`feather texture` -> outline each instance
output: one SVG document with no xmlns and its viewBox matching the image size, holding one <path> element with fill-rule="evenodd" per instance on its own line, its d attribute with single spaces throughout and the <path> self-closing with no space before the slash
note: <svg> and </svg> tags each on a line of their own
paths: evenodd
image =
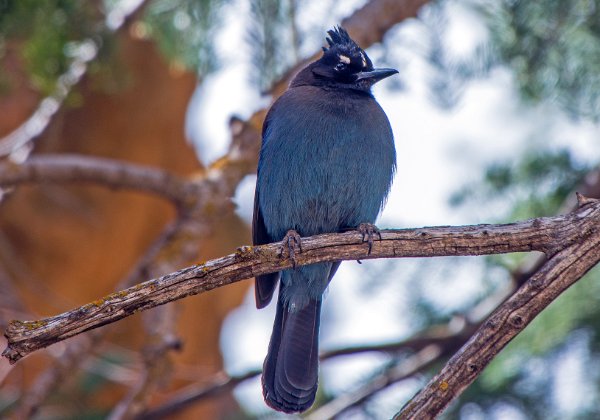
<svg viewBox="0 0 600 420">
<path fill-rule="evenodd" d="M 395 151 L 392 131 L 387 117 L 370 92 L 370 85 L 396 71 L 391 69 L 375 72 L 367 56 L 341 27 L 329 31 L 328 46 L 322 58 L 303 69 L 292 82 L 289 89 L 273 104 L 265 119 L 259 162 L 253 221 L 253 239 L 255 244 L 281 241 L 289 230 L 294 229 L 302 236 L 353 229 L 362 223 L 374 223 L 388 193 L 395 170 Z M 256 303 L 259 308 L 266 306 L 272 298 L 279 279 L 280 286 L 273 332 L 264 366 L 262 383 L 265 400 L 272 407 L 283 412 L 300 412 L 310 407 L 315 399 L 318 380 L 318 336 L 323 293 L 339 266 L 339 262 L 316 264 L 256 277 Z"/>
</svg>

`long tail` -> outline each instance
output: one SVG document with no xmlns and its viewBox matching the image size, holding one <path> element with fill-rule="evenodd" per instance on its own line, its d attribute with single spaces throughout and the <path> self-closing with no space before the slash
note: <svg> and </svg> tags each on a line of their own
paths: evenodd
<svg viewBox="0 0 600 420">
<path fill-rule="evenodd" d="M 318 376 L 318 340 L 321 305 L 321 300 L 309 300 L 308 304 L 300 310 L 290 312 L 283 301 L 280 291 L 273 331 L 267 356 L 264 363 L 262 380 L 263 392 L 266 403 L 274 409 L 288 413 L 301 412 L 306 410 L 313 404 L 317 390 Z"/>
</svg>

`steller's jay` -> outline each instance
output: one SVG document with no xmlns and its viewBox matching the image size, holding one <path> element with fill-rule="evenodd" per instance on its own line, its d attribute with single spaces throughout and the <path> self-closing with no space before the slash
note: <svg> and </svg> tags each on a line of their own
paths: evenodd
<svg viewBox="0 0 600 420">
<path fill-rule="evenodd" d="M 267 115 L 263 126 L 253 218 L 253 244 L 260 244 L 281 241 L 293 260 L 294 247 L 300 245 L 300 237 L 329 232 L 338 232 L 357 228 L 369 242 L 369 253 L 373 237 L 378 231 L 373 224 L 389 192 L 395 169 L 395 151 L 392 131 L 387 117 L 371 93 L 371 85 L 398 72 L 393 69 L 374 69 L 371 60 L 341 26 L 328 31 L 328 46 L 320 59 L 310 64 L 298 73 L 287 90 L 273 105 Z M 313 404 L 317 390 L 318 374 L 318 338 L 322 295 L 341 262 L 328 262 L 299 267 L 257 277 L 255 289 L 257 308 L 263 308 L 270 302 L 279 278 L 281 278 L 276 316 L 268 351 L 263 368 L 262 383 L 265 402 L 274 409 L 289 413 L 305 411 Z"/>
</svg>

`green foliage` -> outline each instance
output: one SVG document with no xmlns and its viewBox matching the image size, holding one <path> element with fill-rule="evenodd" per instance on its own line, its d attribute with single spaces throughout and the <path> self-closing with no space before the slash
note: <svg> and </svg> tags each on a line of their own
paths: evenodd
<svg viewBox="0 0 600 420">
<path fill-rule="evenodd" d="M 524 219 L 532 217 L 547 216 L 555 214 L 569 194 L 572 194 L 576 186 L 581 183 L 584 177 L 592 168 L 576 160 L 568 149 L 546 150 L 530 149 L 524 153 L 518 161 L 493 162 L 489 165 L 484 174 L 482 180 L 467 185 L 451 196 L 450 203 L 456 206 L 461 205 L 473 200 L 502 203 L 514 203 L 505 218 L 512 220 Z"/>
<path fill-rule="evenodd" d="M 73 0 L 49 0 L 45 1 L 27 0 L 0 0 L 0 45 L 9 41 L 19 46 L 33 85 L 42 92 L 47 94 L 53 91 L 56 79 L 67 69 L 70 59 L 66 45 L 70 42 L 80 41 L 84 39 L 95 35 L 94 29 L 97 25 L 98 17 L 92 3 Z"/>
<path fill-rule="evenodd" d="M 253 77 L 261 89 L 266 90 L 288 70 L 294 62 L 298 60 L 298 43 L 297 30 L 295 24 L 295 0 L 251 0 L 251 19 L 248 31 L 249 45 L 252 51 L 252 61 L 254 66 Z"/>
<path fill-rule="evenodd" d="M 110 32 L 105 23 L 106 13 L 116 5 L 108 1 L 103 4 L 104 8 L 98 7 L 98 2 L 89 2 L 74 0 L 0 0 L 0 58 L 9 43 L 20 51 L 33 86 L 45 95 L 53 93 L 58 77 L 65 73 L 73 57 L 71 45 L 91 38 L 100 48 L 99 56 L 91 65 L 91 73 L 101 79 L 97 85 L 114 90 L 123 84 L 122 70 L 114 60 L 115 34 Z M 143 28 L 157 43 L 167 58 L 187 69 L 194 69 L 202 75 L 212 71 L 216 65 L 213 43 L 214 31 L 219 22 L 218 13 L 224 1 L 218 0 L 155 0 L 149 2 L 145 9 Z M 11 77 L 0 70 L 0 92 L 10 92 Z"/>
<path fill-rule="evenodd" d="M 489 36 L 468 56 L 459 58 L 451 56 L 445 43 L 447 22 L 446 10 L 453 1 L 438 2 L 436 7 L 431 7 L 423 19 L 429 30 L 429 42 L 425 54 L 434 72 L 430 84 L 433 100 L 444 109 L 455 106 L 464 88 L 470 80 L 484 76 L 496 67 L 503 66 L 510 68 L 522 98 L 525 102 L 534 104 L 543 101 L 554 102 L 573 118 L 585 118 L 596 120 L 600 118 L 600 3 L 596 0 L 543 0 L 539 1 L 491 0 L 474 0 L 468 3 L 485 21 Z"/>
<path fill-rule="evenodd" d="M 600 4 L 594 0 L 581 0 L 565 1 L 561 0 L 521 1 L 504 0 L 499 2 L 483 0 L 480 4 L 480 9 L 486 15 L 492 44 L 499 57 L 499 62 L 509 65 L 514 71 L 518 85 L 524 98 L 535 102 L 546 99 L 555 101 L 574 117 L 587 117 L 598 119 L 600 114 Z"/>
<path fill-rule="evenodd" d="M 460 56 L 455 56 L 449 50 L 447 42 L 448 28 L 448 14 L 450 1 L 440 1 L 429 4 L 422 18 L 428 34 L 428 38 L 423 51 L 428 63 L 433 71 L 428 76 L 428 88 L 430 100 L 441 109 L 449 110 L 456 106 L 460 101 L 462 93 L 469 82 L 487 75 L 494 66 L 498 64 L 496 55 L 489 43 L 483 43 L 477 46 L 471 54 Z"/>
<path fill-rule="evenodd" d="M 194 69 L 201 75 L 205 75 L 216 68 L 216 61 L 213 43 L 214 34 L 219 22 L 219 11 L 225 2 L 221 0 L 156 0 L 149 3 L 143 19 L 148 25 L 150 35 L 157 43 L 163 53 L 171 60 L 189 69 Z"/>
</svg>

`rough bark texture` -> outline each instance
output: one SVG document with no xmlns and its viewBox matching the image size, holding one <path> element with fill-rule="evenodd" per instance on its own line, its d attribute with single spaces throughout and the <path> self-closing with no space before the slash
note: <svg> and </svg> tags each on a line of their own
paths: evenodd
<svg viewBox="0 0 600 420">
<path fill-rule="evenodd" d="M 296 264 L 301 265 L 325 261 L 408 257 L 456 256 L 535 251 L 543 252 L 550 258 L 524 288 L 507 302 L 516 302 L 509 313 L 494 314 L 482 329 L 499 338 L 490 346 L 496 353 L 544 307 L 561 292 L 584 274 L 600 260 L 600 200 L 582 200 L 582 207 L 566 215 L 536 219 L 504 225 L 484 225 L 453 227 L 433 227 L 414 229 L 382 231 L 382 240 L 375 242 L 371 254 L 367 255 L 368 246 L 357 232 L 321 235 L 303 239 L 303 252 L 296 256 Z M 188 296 L 201 293 L 251 277 L 291 267 L 291 261 L 280 254 L 279 243 L 256 247 L 240 247 L 236 253 L 142 283 L 57 316 L 36 321 L 12 321 L 5 334 L 9 344 L 3 355 L 13 363 L 34 351 L 83 332 L 127 317 L 135 313 Z M 476 354 L 477 363 L 470 359 L 471 368 L 466 367 L 472 375 L 480 372 L 487 359 L 481 354 Z M 455 390 L 444 385 L 442 391 Z M 506 331 L 502 328 L 508 328 L 508 339 L 504 338 Z M 449 384 L 459 387 L 451 378 Z"/>
<path fill-rule="evenodd" d="M 559 235 L 560 239 L 558 243 L 561 249 L 550 257 L 533 276 L 526 281 L 510 298 L 495 310 L 462 348 L 448 361 L 442 371 L 431 380 L 394 418 L 399 419 L 433 419 L 438 415 L 475 380 L 494 357 L 545 308 L 564 291 L 584 275 L 600 261 L 600 220 L 596 219 L 595 224 L 579 226 L 574 233 L 579 235 L 570 238 Z M 599 200 L 594 200 L 594 205 L 585 205 L 578 216 L 584 218 L 598 210 Z"/>
</svg>

